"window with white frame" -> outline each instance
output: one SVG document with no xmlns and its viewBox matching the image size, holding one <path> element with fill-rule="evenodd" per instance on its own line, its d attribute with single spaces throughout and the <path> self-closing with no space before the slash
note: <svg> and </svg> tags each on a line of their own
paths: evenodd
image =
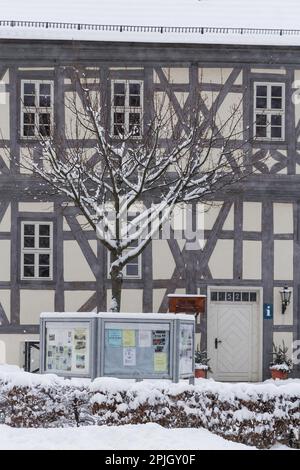
<svg viewBox="0 0 300 470">
<path fill-rule="evenodd" d="M 21 136 L 24 138 L 39 138 L 39 136 L 45 137 L 50 136 L 53 119 L 53 82 L 49 81 L 25 80 L 21 80 Z"/>
<path fill-rule="evenodd" d="M 21 276 L 22 280 L 35 279 L 51 280 L 53 276 L 53 226 L 52 222 L 28 222 L 23 221 L 21 225 Z"/>
<path fill-rule="evenodd" d="M 112 134 L 116 137 L 120 137 L 128 135 L 132 135 L 134 137 L 139 137 L 142 133 L 143 85 L 142 81 L 113 80 L 112 83 L 112 114 L 111 118 L 112 126 Z"/>
<path fill-rule="evenodd" d="M 254 137 L 261 140 L 284 140 L 285 136 L 284 128 L 285 126 L 285 85 L 281 83 L 276 83 L 254 82 Z"/>
<path fill-rule="evenodd" d="M 140 279 L 141 277 L 141 255 L 138 256 L 130 260 L 124 267 L 122 271 L 124 279 L 132 279 L 130 278 Z M 124 250 L 123 255 L 126 255 L 130 250 L 138 245 L 138 241 L 136 240 L 131 243 L 130 248 Z M 109 272 L 110 268 L 110 263 L 111 258 L 110 256 L 110 252 L 108 252 L 108 276 L 110 276 Z"/>
</svg>

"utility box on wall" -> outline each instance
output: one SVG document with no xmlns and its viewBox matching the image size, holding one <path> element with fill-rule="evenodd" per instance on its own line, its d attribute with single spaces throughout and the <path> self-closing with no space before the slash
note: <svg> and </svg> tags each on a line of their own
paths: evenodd
<svg viewBox="0 0 300 470">
<path fill-rule="evenodd" d="M 62 376 L 87 377 L 95 378 L 104 376 L 137 379 L 168 379 L 176 381 L 182 378 L 194 379 L 194 345 L 195 323 L 194 319 L 191 315 L 159 314 L 151 313 L 147 314 L 111 313 L 43 313 L 41 317 L 41 373 L 55 373 Z"/>
</svg>

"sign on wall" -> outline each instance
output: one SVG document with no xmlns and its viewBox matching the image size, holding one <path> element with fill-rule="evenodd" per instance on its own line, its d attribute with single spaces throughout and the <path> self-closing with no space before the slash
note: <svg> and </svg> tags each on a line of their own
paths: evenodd
<svg viewBox="0 0 300 470">
<path fill-rule="evenodd" d="M 272 320 L 273 318 L 273 304 L 268 303 L 264 303 L 264 308 L 263 306 L 264 312 L 264 319 L 267 320 Z"/>
</svg>

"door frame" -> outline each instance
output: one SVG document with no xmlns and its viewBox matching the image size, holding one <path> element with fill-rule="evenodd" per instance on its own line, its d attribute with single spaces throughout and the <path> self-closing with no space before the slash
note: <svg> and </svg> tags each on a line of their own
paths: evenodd
<svg viewBox="0 0 300 470">
<path fill-rule="evenodd" d="M 262 382 L 263 372 L 263 287 L 246 286 L 242 285 L 237 286 L 227 285 L 212 285 L 214 284 L 207 286 L 207 352 L 209 355 L 209 339 L 211 324 L 210 320 L 211 292 L 213 290 L 244 291 L 253 292 L 257 292 L 258 296 L 257 305 L 259 318 L 258 319 L 258 329 L 259 327 L 258 336 L 259 353 L 258 368 L 258 381 Z M 213 378 L 213 372 L 212 375 Z"/>
</svg>

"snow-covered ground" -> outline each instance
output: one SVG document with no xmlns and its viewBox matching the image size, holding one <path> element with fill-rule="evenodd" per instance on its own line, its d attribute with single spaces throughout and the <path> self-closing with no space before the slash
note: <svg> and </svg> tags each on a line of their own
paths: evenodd
<svg viewBox="0 0 300 470">
<path fill-rule="evenodd" d="M 34 429 L 13 428 L 0 424 L 0 450 L 24 449 L 31 450 L 68 450 L 72 449 L 85 450 L 99 449 L 112 450 L 137 450 L 144 449 L 167 450 L 222 450 L 250 450 L 255 448 L 238 443 L 228 441 L 202 428 L 167 429 L 155 424 L 146 424 L 142 425 L 109 426 L 93 426 L 76 428 Z M 272 449 L 288 449 L 287 447 L 278 445 Z"/>
</svg>

